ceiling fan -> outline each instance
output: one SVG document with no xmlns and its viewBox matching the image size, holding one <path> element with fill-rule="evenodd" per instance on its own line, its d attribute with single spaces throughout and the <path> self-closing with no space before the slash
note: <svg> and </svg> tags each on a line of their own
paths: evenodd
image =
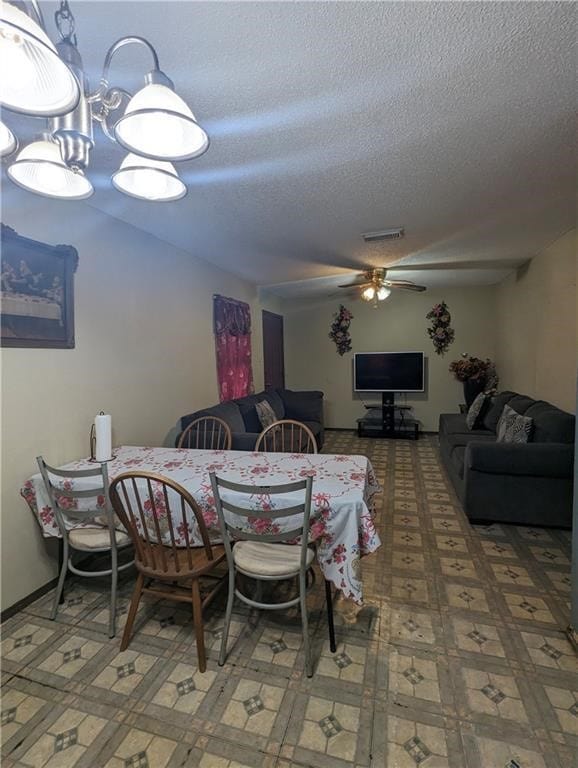
<svg viewBox="0 0 578 768">
<path fill-rule="evenodd" d="M 426 290 L 425 286 L 418 285 L 410 281 L 403 280 L 387 279 L 387 270 L 384 268 L 370 268 L 363 273 L 357 276 L 353 282 L 338 286 L 341 288 L 352 289 L 352 288 L 360 290 L 360 297 L 367 302 L 373 302 L 374 307 L 377 307 L 379 302 L 387 299 L 390 294 L 392 289 L 402 289 L 422 292 Z"/>
</svg>

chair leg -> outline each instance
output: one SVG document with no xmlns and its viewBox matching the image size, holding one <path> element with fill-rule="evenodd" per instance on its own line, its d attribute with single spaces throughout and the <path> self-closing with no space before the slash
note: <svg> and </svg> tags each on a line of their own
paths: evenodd
<svg viewBox="0 0 578 768">
<path fill-rule="evenodd" d="M 66 559 L 64 557 L 64 547 L 63 538 L 58 539 L 58 570 L 60 575 L 63 563 L 66 563 Z M 63 588 L 60 595 L 59 603 L 60 605 L 64 604 L 65 600 L 65 594 Z"/>
<path fill-rule="evenodd" d="M 198 579 L 194 579 L 192 583 L 192 597 L 193 619 L 197 645 L 197 651 L 199 670 L 202 674 L 206 669 L 206 656 L 204 638 L 204 627 L 202 609 L 202 604 Z"/>
<path fill-rule="evenodd" d="M 327 608 L 327 615 L 329 634 L 330 646 L 330 650 L 333 654 L 336 652 L 336 646 L 334 622 L 332 597 L 331 582 L 325 579 L 326 602 Z"/>
<path fill-rule="evenodd" d="M 308 622 L 307 604 L 306 599 L 307 595 L 306 588 L 306 573 L 302 572 L 299 577 L 299 591 L 303 638 L 305 657 L 305 664 L 306 674 L 308 678 L 313 677 L 313 667 L 310 644 Z"/>
<path fill-rule="evenodd" d="M 113 547 L 111 551 L 111 597 L 110 606 L 109 629 L 109 638 L 114 638 L 116 631 L 116 619 L 117 597 L 118 571 L 118 557 L 116 547 Z"/>
<path fill-rule="evenodd" d="M 134 621 L 142 594 L 144 582 L 144 575 L 139 572 L 135 585 L 130 605 L 126 623 L 121 643 L 120 650 L 123 651 L 128 647 Z"/>
<path fill-rule="evenodd" d="M 55 620 L 57 615 L 59 605 L 62 602 L 61 597 L 63 593 L 64 584 L 68 568 L 69 551 L 68 540 L 65 534 L 62 543 L 61 558 L 60 572 L 51 615 L 51 620 Z"/>
<path fill-rule="evenodd" d="M 235 594 L 235 570 L 231 565 L 229 568 L 229 579 L 228 594 L 225 618 L 225 622 L 223 628 L 219 658 L 218 662 L 219 666 L 223 666 L 225 662 L 228 637 Z"/>
</svg>

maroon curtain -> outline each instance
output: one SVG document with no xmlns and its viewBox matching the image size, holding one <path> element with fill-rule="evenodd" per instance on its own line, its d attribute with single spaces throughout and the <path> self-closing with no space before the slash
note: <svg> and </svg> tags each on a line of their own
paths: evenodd
<svg viewBox="0 0 578 768">
<path fill-rule="evenodd" d="M 220 402 L 243 397 L 253 392 L 253 382 L 251 356 L 251 321 L 250 308 L 247 303 L 218 295 L 213 295 L 213 311 L 216 346 L 217 371 Z"/>
</svg>

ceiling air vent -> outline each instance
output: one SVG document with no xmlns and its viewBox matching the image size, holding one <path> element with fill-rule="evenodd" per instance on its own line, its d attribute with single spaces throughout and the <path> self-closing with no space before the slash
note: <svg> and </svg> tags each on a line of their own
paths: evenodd
<svg viewBox="0 0 578 768">
<path fill-rule="evenodd" d="M 404 227 L 397 227 L 379 231 L 361 234 L 365 242 L 370 242 L 386 240 L 398 240 L 404 237 Z"/>
</svg>

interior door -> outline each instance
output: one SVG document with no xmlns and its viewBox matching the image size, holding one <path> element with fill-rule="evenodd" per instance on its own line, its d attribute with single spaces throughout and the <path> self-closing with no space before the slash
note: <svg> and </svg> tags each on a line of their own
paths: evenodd
<svg viewBox="0 0 578 768">
<path fill-rule="evenodd" d="M 265 389 L 277 388 L 281 389 L 285 387 L 284 353 L 283 330 L 283 316 L 263 310 L 262 315 L 263 341 L 264 367 L 264 381 Z"/>
</svg>

